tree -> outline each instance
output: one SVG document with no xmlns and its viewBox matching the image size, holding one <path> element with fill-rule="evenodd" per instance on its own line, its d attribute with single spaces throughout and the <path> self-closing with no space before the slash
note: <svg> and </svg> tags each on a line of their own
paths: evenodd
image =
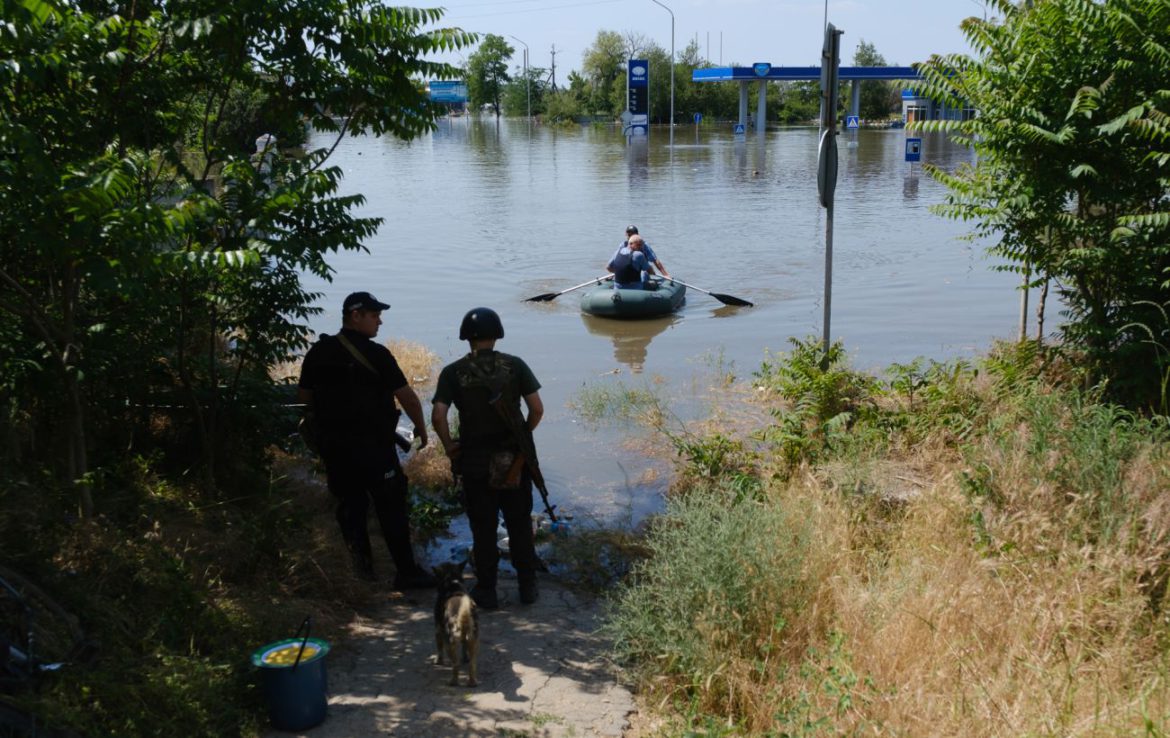
<svg viewBox="0 0 1170 738">
<path fill-rule="evenodd" d="M 487 34 L 477 50 L 468 57 L 468 74 L 467 78 L 469 99 L 472 106 L 478 108 L 490 103 L 497 118 L 501 111 L 501 96 L 505 85 L 510 79 L 507 70 L 507 64 L 515 50 L 499 35 Z"/>
<path fill-rule="evenodd" d="M 544 97 L 547 93 L 547 84 L 545 80 L 549 70 L 537 67 L 528 67 L 526 80 L 522 69 L 518 69 L 516 74 L 504 88 L 502 100 L 504 111 L 509 115 L 521 116 L 526 115 L 531 103 L 532 116 L 539 115 L 545 110 Z"/>
<path fill-rule="evenodd" d="M 951 172 L 932 167 L 931 174 L 948 187 L 947 202 L 937 210 L 948 217 L 974 222 L 976 233 L 996 240 L 992 249 L 1033 286 L 1055 282 L 1067 308 L 1067 321 L 1061 328 L 1067 346 L 1084 350 L 1095 378 L 1108 380 L 1113 396 L 1133 403 L 1150 403 L 1166 411 L 1170 325 L 1166 313 L 1170 264 L 1170 203 L 1167 173 L 1170 162 L 1170 63 L 1170 4 L 1162 0 L 1109 0 L 1100 3 L 1060 0 L 1022 4 L 990 0 L 1001 22 L 968 18 L 961 26 L 978 58 L 956 55 L 933 58 L 921 67 L 926 82 L 919 87 L 934 99 L 973 106 L 978 113 L 969 120 L 925 122 L 921 128 L 949 132 L 978 152 L 976 164 Z"/>
<path fill-rule="evenodd" d="M 626 106 L 622 104 L 618 105 L 615 96 L 615 89 L 619 89 L 624 103 L 624 88 L 616 83 L 624 72 L 624 65 L 627 60 L 625 41 L 617 32 L 600 30 L 593 44 L 584 52 L 581 73 L 589 81 L 590 93 L 588 104 L 590 112 L 617 116 Z"/>
<path fill-rule="evenodd" d="M 785 83 L 782 89 L 781 103 L 777 110 L 778 119 L 786 123 L 805 123 L 809 121 L 814 121 L 819 117 L 820 103 L 820 83 L 815 81 L 794 81 Z"/>
<path fill-rule="evenodd" d="M 900 98 L 893 85 L 889 82 L 877 80 L 865 80 L 860 83 L 860 117 L 869 120 L 883 120 L 888 117 Z M 855 66 L 878 67 L 888 66 L 884 57 L 878 52 L 873 44 L 860 39 L 852 61 Z"/>
<path fill-rule="evenodd" d="M 439 11 L 387 8 L 372 0 L 307 0 L 279 6 L 260 0 L 209 5 L 201 0 L 181 0 L 163 5 L 2 0 L 7 31 L 0 38 L 0 366 L 18 368 L 0 384 L 4 408 L 25 418 L 43 460 L 63 459 L 56 471 L 79 490 L 83 513 L 92 515 L 91 470 L 155 428 L 142 410 L 152 404 L 177 405 L 170 431 L 189 434 L 208 488 L 215 484 L 217 450 L 233 449 L 241 467 L 262 470 L 267 436 L 236 443 L 257 417 L 246 420 L 249 387 L 270 392 L 269 367 L 307 343 L 306 317 L 315 310 L 298 277 L 305 270 L 328 278 L 327 254 L 340 249 L 358 249 L 380 222 L 350 214 L 363 198 L 335 194 L 342 172 L 326 165 L 331 147 L 288 158 L 274 148 L 253 158 L 251 144 L 261 133 L 275 133 L 276 140 L 303 141 L 305 125 L 340 137 L 365 132 L 411 138 L 433 127 L 435 114 L 417 80 L 451 75 L 451 67 L 421 60 L 423 55 L 474 40 L 456 29 L 422 31 L 442 17 Z"/>
<path fill-rule="evenodd" d="M 667 122 L 670 118 L 671 89 L 670 84 L 670 76 L 672 69 L 669 51 L 663 49 L 655 44 L 651 44 L 640 52 L 648 62 L 649 86 L 649 114 L 651 122 Z M 676 89 L 678 85 L 676 80 Z"/>
</svg>

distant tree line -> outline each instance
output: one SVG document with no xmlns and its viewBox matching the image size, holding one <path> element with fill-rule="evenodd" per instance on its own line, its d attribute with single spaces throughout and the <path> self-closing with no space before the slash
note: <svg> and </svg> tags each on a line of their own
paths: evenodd
<svg viewBox="0 0 1170 738">
<path fill-rule="evenodd" d="M 638 33 L 602 30 L 584 54 L 580 70 L 568 73 L 567 84 L 552 90 L 547 69 L 530 66 L 526 81 L 522 67 L 509 74 L 508 65 L 515 50 L 499 36 L 486 35 L 476 51 L 469 56 L 466 71 L 471 105 L 478 110 L 489 106 L 496 115 L 526 116 L 530 99 L 532 113 L 555 121 L 594 117 L 616 119 L 627 107 L 625 77 L 629 58 L 647 59 L 650 72 L 650 122 L 666 123 L 670 114 L 670 76 L 672 71 L 670 53 Z M 689 123 L 698 112 L 707 120 L 733 120 L 739 116 L 739 84 L 732 82 L 696 84 L 692 79 L 693 70 L 716 66 L 703 59 L 697 42 L 693 40 L 680 51 L 672 70 L 675 76 L 675 123 Z M 768 84 L 766 109 L 770 122 L 799 123 L 815 120 L 819 114 L 820 86 L 817 80 Z M 865 81 L 861 88 L 861 118 L 881 121 L 899 112 L 901 87 L 889 81 Z M 864 66 L 888 66 L 872 44 L 860 41 L 852 64 Z M 850 101 L 847 83 L 839 97 L 842 116 Z M 749 86 L 749 110 L 756 111 L 757 85 Z"/>
</svg>

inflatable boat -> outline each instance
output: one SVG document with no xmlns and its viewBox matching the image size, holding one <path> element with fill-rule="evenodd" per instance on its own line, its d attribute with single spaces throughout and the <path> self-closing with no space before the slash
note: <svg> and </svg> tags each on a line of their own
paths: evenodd
<svg viewBox="0 0 1170 738">
<path fill-rule="evenodd" d="M 612 282 L 606 282 L 585 291 L 581 296 L 580 307 L 585 314 L 603 317 L 621 319 L 638 319 L 658 317 L 671 314 L 683 304 L 686 292 L 686 286 L 670 279 L 655 279 L 650 284 L 656 288 L 650 289 L 615 289 Z"/>
</svg>

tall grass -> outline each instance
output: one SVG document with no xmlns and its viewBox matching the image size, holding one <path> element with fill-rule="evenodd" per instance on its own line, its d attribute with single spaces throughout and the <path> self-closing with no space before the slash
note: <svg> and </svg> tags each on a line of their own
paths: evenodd
<svg viewBox="0 0 1170 738">
<path fill-rule="evenodd" d="M 784 434 L 755 433 L 760 490 L 753 498 L 710 494 L 718 485 L 698 485 L 674 500 L 650 536 L 651 554 L 613 603 L 611 621 L 620 654 L 650 695 L 674 715 L 663 734 L 755 735 L 1058 736 L 1164 735 L 1170 726 L 1167 590 L 1170 568 L 1170 449 L 1165 420 L 1143 418 L 1100 401 L 1096 395 L 1046 383 L 1034 352 L 1008 352 L 974 366 L 934 364 L 892 370 L 885 382 L 844 383 L 852 422 L 827 428 L 824 420 L 849 411 L 822 390 L 833 383 L 801 371 L 764 372 L 756 381 L 785 378 L 768 396 L 778 422 L 799 414 Z M 803 398 L 795 375 L 817 395 Z M 850 375 L 841 366 L 828 366 L 838 379 Z"/>
</svg>

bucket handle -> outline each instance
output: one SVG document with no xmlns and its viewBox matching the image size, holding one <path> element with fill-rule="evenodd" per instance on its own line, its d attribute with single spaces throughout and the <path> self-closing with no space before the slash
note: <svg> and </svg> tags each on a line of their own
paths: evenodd
<svg viewBox="0 0 1170 738">
<path fill-rule="evenodd" d="M 295 661 L 291 670 L 295 670 L 299 664 L 306 647 L 310 635 L 311 625 L 311 615 L 305 618 L 293 636 L 294 640 L 300 635 L 302 628 L 305 632 Z"/>
</svg>

